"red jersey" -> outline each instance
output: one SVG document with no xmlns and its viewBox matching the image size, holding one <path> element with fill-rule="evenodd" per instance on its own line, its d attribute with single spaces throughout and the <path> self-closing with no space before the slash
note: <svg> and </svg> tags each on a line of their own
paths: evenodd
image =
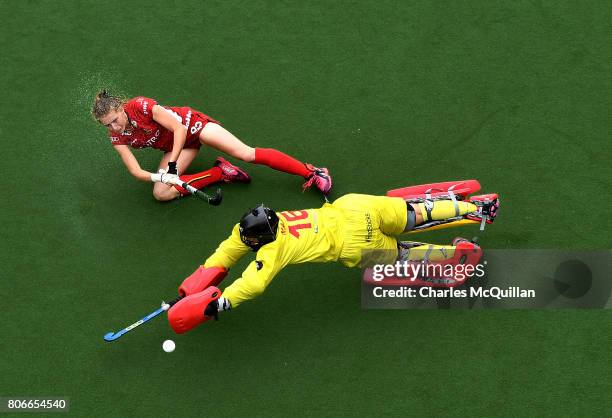
<svg viewBox="0 0 612 418">
<path fill-rule="evenodd" d="M 125 104 L 124 109 L 128 117 L 128 122 L 132 127 L 131 131 L 126 130 L 120 133 L 109 132 L 110 141 L 112 145 L 127 145 L 133 148 L 145 148 L 149 147 L 159 149 L 165 152 L 170 152 L 173 146 L 174 134 L 153 120 L 152 109 L 157 103 L 154 99 L 143 97 L 135 97 Z M 187 134 L 184 148 L 200 148 L 199 134 L 207 122 L 220 123 L 206 115 L 189 107 L 167 107 L 162 107 L 167 111 L 187 128 Z"/>
</svg>

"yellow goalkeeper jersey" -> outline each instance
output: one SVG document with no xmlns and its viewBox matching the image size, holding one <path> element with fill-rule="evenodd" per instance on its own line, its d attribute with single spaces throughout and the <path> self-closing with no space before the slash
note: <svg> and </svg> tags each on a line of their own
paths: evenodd
<svg viewBox="0 0 612 418">
<path fill-rule="evenodd" d="M 365 249 L 396 249 L 397 241 L 388 235 L 400 234 L 406 225 L 406 204 L 401 198 L 350 194 L 320 208 L 301 210 L 277 212 L 279 222 L 275 241 L 264 245 L 257 253 L 254 261 L 250 263 L 242 275 L 223 291 L 223 295 L 235 307 L 244 301 L 255 297 L 262 293 L 282 268 L 288 265 L 309 262 L 322 262 L 339 261 L 350 267 L 357 265 L 361 257 L 361 251 Z M 223 267 L 227 269 L 252 250 L 241 241 L 238 224 L 236 223 L 229 238 L 222 242 L 213 255 L 206 260 L 204 267 Z"/>
</svg>

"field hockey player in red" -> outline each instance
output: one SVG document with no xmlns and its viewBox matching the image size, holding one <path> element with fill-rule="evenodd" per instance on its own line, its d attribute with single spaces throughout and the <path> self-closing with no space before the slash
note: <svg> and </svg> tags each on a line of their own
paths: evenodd
<svg viewBox="0 0 612 418">
<path fill-rule="evenodd" d="M 184 174 L 197 155 L 201 146 L 206 145 L 240 160 L 262 165 L 305 178 L 304 189 L 314 185 L 324 194 L 328 194 L 332 186 L 332 180 L 326 168 L 320 168 L 302 162 L 273 148 L 254 148 L 245 144 L 224 128 L 214 119 L 190 107 L 175 107 L 161 106 L 153 98 L 137 97 L 127 100 L 110 94 L 104 89 L 96 95 L 92 111 L 93 117 L 108 129 L 109 139 L 130 173 L 141 181 L 154 181 L 153 194 L 158 201 L 168 201 L 190 192 L 178 185 L 186 182 L 189 186 L 199 189 L 217 182 L 250 182 L 250 177 L 245 171 L 221 157 L 217 158 L 212 168 L 203 172 L 188 175 Z M 143 170 L 130 148 L 156 148 L 164 153 L 155 173 Z"/>
</svg>

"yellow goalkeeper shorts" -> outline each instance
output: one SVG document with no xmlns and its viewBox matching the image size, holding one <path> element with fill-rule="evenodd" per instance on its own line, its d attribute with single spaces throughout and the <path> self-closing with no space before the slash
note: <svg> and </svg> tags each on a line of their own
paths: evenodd
<svg viewBox="0 0 612 418">
<path fill-rule="evenodd" d="M 397 240 L 393 237 L 403 232 L 407 222 L 407 210 L 406 203 L 402 198 L 396 197 L 377 196 L 357 194 L 348 194 L 335 201 L 332 206 L 340 211 L 342 227 L 339 232 L 342 236 L 342 249 L 338 261 L 350 267 L 360 264 L 363 250 L 389 250 L 390 256 L 397 253 Z"/>
</svg>

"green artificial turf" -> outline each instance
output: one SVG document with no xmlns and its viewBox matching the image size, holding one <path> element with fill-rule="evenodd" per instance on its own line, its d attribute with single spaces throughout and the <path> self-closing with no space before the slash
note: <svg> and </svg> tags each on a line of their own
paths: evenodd
<svg viewBox="0 0 612 418">
<path fill-rule="evenodd" d="M 606 311 L 364 311 L 360 305 L 360 273 L 335 264 L 298 266 L 282 271 L 263 296 L 186 335 L 174 336 L 162 317 L 109 344 L 101 340 L 106 331 L 117 331 L 155 309 L 216 247 L 247 208 L 262 201 L 279 210 L 318 207 L 323 201 L 317 192 L 300 193 L 301 180 L 260 166 L 244 165 L 254 179 L 251 185 L 224 185 L 225 201 L 217 209 L 187 198 L 161 205 L 152 198 L 150 185 L 133 180 L 88 112 L 95 92 L 103 86 L 126 96 L 145 95 L 167 105 L 191 106 L 221 120 L 226 128 L 252 146 L 277 148 L 306 161 L 329 167 L 335 182 L 332 198 L 351 192 L 379 194 L 401 186 L 467 178 L 479 178 L 485 192 L 499 192 L 502 199 L 500 217 L 480 238 L 484 248 L 552 248 L 609 249 L 612 226 L 610 113 L 612 60 L 610 2 L 536 1 L 308 1 L 187 1 L 177 2 L 1 1 L 0 72 L 2 161 L 1 198 L 0 288 L 4 304 L 0 348 L 0 396 L 68 396 L 74 416 L 377 416 L 381 415 L 462 416 L 601 416 L 611 414 L 612 316 Z M 476 228 L 425 234 L 422 238 L 443 244 L 459 232 L 472 236 Z M 153 170 L 162 155 L 156 150 L 136 153 L 144 168 Z M 204 148 L 192 169 L 208 168 L 218 152 Z M 174 354 L 163 353 L 160 343 L 170 337 L 178 343 Z M 227 280 L 232 281 L 246 264 L 242 262 Z"/>
</svg>

